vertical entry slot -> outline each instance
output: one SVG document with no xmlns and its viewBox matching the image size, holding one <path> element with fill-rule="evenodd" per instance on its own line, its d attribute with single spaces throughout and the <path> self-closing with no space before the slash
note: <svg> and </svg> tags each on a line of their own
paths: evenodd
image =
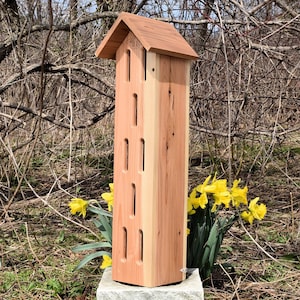
<svg viewBox="0 0 300 300">
<path fill-rule="evenodd" d="M 144 171 L 145 169 L 145 141 L 143 138 L 140 141 L 141 147 L 140 154 L 141 152 L 140 156 L 141 154 L 141 170 Z"/>
<path fill-rule="evenodd" d="M 144 77 L 145 82 L 147 78 L 147 52 L 145 48 L 144 49 L 143 61 Z"/>
<path fill-rule="evenodd" d="M 133 125 L 136 126 L 137 126 L 138 120 L 138 96 L 135 92 L 133 95 Z"/>
<path fill-rule="evenodd" d="M 129 50 L 127 50 L 127 80 L 130 81 L 131 71 L 131 51 Z"/>
<path fill-rule="evenodd" d="M 127 259 L 127 247 L 128 243 L 127 232 L 127 228 L 125 227 L 123 227 L 123 259 Z"/>
<path fill-rule="evenodd" d="M 129 142 L 127 138 L 125 138 L 124 141 L 124 170 L 127 171 L 128 169 L 129 153 Z"/>
<path fill-rule="evenodd" d="M 135 216 L 136 210 L 136 187 L 134 183 L 132 183 L 132 215 Z"/>
<path fill-rule="evenodd" d="M 139 230 L 139 253 L 140 251 L 139 255 L 139 259 L 142 263 L 143 261 L 143 231 L 141 230 Z"/>
</svg>

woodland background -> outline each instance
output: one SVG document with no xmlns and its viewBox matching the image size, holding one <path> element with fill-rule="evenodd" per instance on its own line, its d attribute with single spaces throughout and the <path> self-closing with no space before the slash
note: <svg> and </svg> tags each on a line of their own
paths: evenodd
<svg viewBox="0 0 300 300">
<path fill-rule="evenodd" d="M 93 299 L 100 274 L 97 262 L 76 273 L 72 272 L 81 257 L 70 250 L 77 244 L 95 239 L 90 221 L 70 217 L 67 205 L 70 198 L 75 196 L 100 199 L 100 195 L 112 180 L 113 150 L 114 84 L 115 61 L 96 59 L 94 52 L 120 12 L 125 11 L 172 23 L 198 53 L 200 58 L 192 64 L 190 98 L 190 188 L 217 170 L 219 176 L 231 180 L 239 178 L 250 187 L 250 196 L 257 195 L 268 205 L 268 215 L 265 221 L 248 229 L 237 226 L 231 230 L 219 259 L 235 265 L 236 277 L 206 289 L 206 299 L 299 299 L 300 249 L 300 4 L 298 0 L 202 0 L 155 0 L 117 1 L 111 0 L 85 1 L 0 0 L 0 252 L 0 295 L 2 299 Z"/>
</svg>

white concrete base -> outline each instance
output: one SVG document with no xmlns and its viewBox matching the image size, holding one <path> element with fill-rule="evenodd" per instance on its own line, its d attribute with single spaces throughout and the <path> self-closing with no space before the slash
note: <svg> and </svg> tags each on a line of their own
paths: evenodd
<svg viewBox="0 0 300 300">
<path fill-rule="evenodd" d="M 101 280 L 97 290 L 97 300 L 143 300 L 148 300 L 152 299 L 159 300 L 204 300 L 204 292 L 201 280 L 199 274 L 198 269 L 193 272 L 187 279 L 182 282 L 178 284 L 157 287 L 151 288 L 129 285 L 119 283 L 112 280 L 111 268 L 107 268 L 104 272 Z"/>
</svg>

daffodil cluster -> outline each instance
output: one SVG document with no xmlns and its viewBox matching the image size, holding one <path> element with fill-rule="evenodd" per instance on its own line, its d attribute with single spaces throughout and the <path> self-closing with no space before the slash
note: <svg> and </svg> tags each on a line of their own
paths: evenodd
<svg viewBox="0 0 300 300">
<path fill-rule="evenodd" d="M 240 179 L 234 181 L 231 187 L 228 187 L 226 179 L 217 179 L 216 176 L 208 176 L 203 183 L 193 188 L 187 200 L 188 222 L 187 235 L 188 233 L 187 244 L 187 268 L 199 268 L 201 279 L 205 279 L 210 276 L 222 244 L 225 234 L 240 217 L 245 221 L 251 224 L 256 220 L 262 220 L 267 212 L 266 204 L 256 204 L 260 199 L 258 197 L 248 202 L 247 196 L 248 190 L 248 186 L 240 187 Z"/>
<path fill-rule="evenodd" d="M 216 176 L 208 176 L 203 183 L 193 188 L 187 200 L 188 223 L 187 234 L 187 268 L 199 268 L 201 278 L 205 279 L 209 276 L 213 268 L 225 234 L 240 217 L 245 221 L 251 224 L 256 220 L 262 220 L 266 214 L 267 210 L 266 205 L 262 203 L 258 204 L 259 196 L 248 202 L 247 196 L 248 192 L 248 186 L 240 187 L 240 179 L 234 181 L 231 187 L 227 187 L 227 179 L 217 179 Z M 104 192 L 101 196 L 107 204 L 107 210 L 103 209 L 98 201 L 94 200 L 87 201 L 80 198 L 73 198 L 69 204 L 72 215 L 78 214 L 85 217 L 88 210 L 93 213 L 97 214 L 98 218 L 94 220 L 95 225 L 97 226 L 105 242 L 99 242 L 88 245 L 81 245 L 74 248 L 77 251 L 83 251 L 100 248 L 112 248 L 112 213 L 114 198 L 114 184 L 109 183 L 110 192 Z M 102 256 L 101 270 L 112 264 L 111 253 L 101 250 L 88 255 L 82 260 L 77 268 L 81 267 L 96 257 Z M 224 213 L 223 207 L 229 214 Z"/>
<path fill-rule="evenodd" d="M 209 195 L 211 195 L 213 202 L 211 210 L 214 214 L 220 207 L 230 208 L 230 206 L 235 208 L 239 208 L 241 204 L 248 206 L 247 210 L 242 212 L 241 216 L 243 219 L 251 224 L 253 223 L 254 219 L 262 220 L 264 217 L 267 211 L 266 205 L 262 203 L 258 205 L 259 197 L 251 200 L 249 206 L 248 205 L 247 195 L 248 191 L 248 187 L 244 186 L 243 188 L 239 187 L 240 181 L 242 180 L 234 180 L 232 187 L 228 188 L 226 179 L 216 179 L 216 175 L 211 179 L 211 175 L 206 178 L 204 182 L 193 189 L 188 198 L 187 205 L 188 205 L 187 210 L 189 215 L 195 214 L 197 208 L 205 209 L 208 204 L 209 200 Z"/>
</svg>

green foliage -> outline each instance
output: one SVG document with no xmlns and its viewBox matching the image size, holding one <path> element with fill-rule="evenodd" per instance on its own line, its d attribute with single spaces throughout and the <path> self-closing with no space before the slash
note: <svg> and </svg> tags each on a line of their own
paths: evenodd
<svg viewBox="0 0 300 300">
<path fill-rule="evenodd" d="M 257 204 L 259 199 L 258 197 L 250 201 L 249 207 L 247 197 L 248 187 L 240 188 L 239 185 L 240 180 L 234 180 L 233 184 L 231 188 L 227 188 L 227 181 L 223 179 L 216 179 L 216 175 L 211 181 L 211 176 L 207 177 L 204 182 L 193 189 L 188 199 L 188 221 L 187 258 L 187 268 L 198 268 L 202 279 L 208 278 L 212 272 L 224 238 L 226 233 L 239 218 L 241 204 L 248 207 L 241 213 L 241 217 L 247 222 L 252 224 L 255 219 L 261 220 L 265 216 L 267 208 L 264 204 Z"/>
<path fill-rule="evenodd" d="M 59 279 L 55 278 L 51 278 L 46 281 L 46 286 L 48 290 L 52 290 L 54 293 L 54 295 L 60 294 L 64 294 L 63 293 L 65 289 L 64 285 L 61 283 Z"/>
<path fill-rule="evenodd" d="M 111 256 L 110 251 L 102 249 L 112 249 L 112 214 L 102 208 L 99 202 L 93 200 L 89 202 L 88 210 L 92 212 L 97 216 L 93 220 L 95 225 L 100 232 L 105 241 L 101 241 L 77 246 L 73 248 L 73 252 L 90 251 L 94 251 L 94 252 L 87 254 L 76 267 L 75 270 L 77 270 L 83 267 L 92 260 L 96 258 L 103 257 L 104 255 Z M 92 203 L 96 203 L 97 207 L 92 205 Z"/>
<path fill-rule="evenodd" d="M 218 212 L 214 213 L 211 210 L 212 206 L 211 204 L 202 209 L 197 209 L 195 214 L 189 216 L 189 221 L 188 226 L 190 230 L 187 241 L 187 268 L 198 268 L 202 279 L 209 277 L 213 268 L 219 252 L 224 236 L 233 224 L 238 219 L 238 215 L 233 215 L 229 217 L 219 217 Z"/>
</svg>

